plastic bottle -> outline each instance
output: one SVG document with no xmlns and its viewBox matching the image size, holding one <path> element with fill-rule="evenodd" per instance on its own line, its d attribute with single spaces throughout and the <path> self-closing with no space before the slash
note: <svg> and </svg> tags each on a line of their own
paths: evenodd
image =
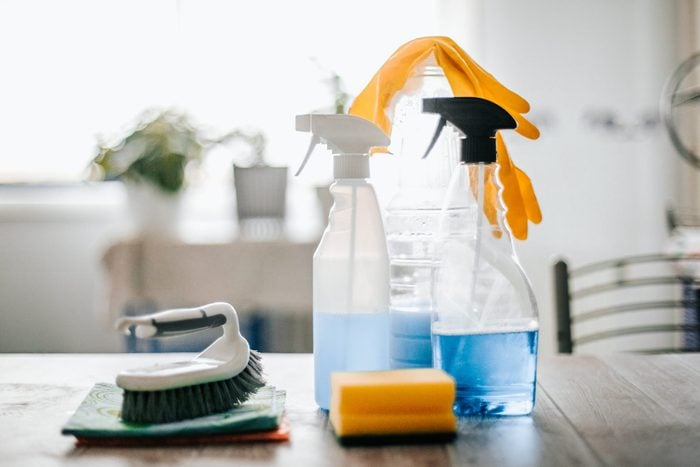
<svg viewBox="0 0 700 467">
<path fill-rule="evenodd" d="M 530 413 L 534 407 L 538 334 L 537 306 L 530 284 L 518 260 L 510 233 L 504 221 L 504 212 L 500 202 L 496 158 L 496 130 L 516 127 L 516 122 L 503 108 L 487 100 L 476 98 L 424 99 L 424 111 L 440 114 L 442 118 L 436 136 L 448 121 L 466 136 L 461 142 L 461 161 L 452 176 L 442 211 L 437 239 L 436 257 L 439 263 L 434 280 L 435 310 L 431 329 L 435 366 L 449 372 L 457 381 L 456 412 L 460 415 L 484 414 L 507 415 L 521 415 Z"/>
<path fill-rule="evenodd" d="M 395 154 L 399 163 L 399 183 L 398 190 L 386 207 L 385 221 L 390 262 L 390 317 L 391 321 L 390 352 L 390 364 L 392 368 L 432 367 L 432 352 L 430 340 L 430 324 L 432 308 L 431 285 L 433 262 L 433 242 L 442 203 L 451 172 L 457 162 L 457 140 L 453 132 L 445 132 L 436 145 L 442 156 L 426 159 L 422 158 L 438 120 L 438 116 L 422 113 L 422 99 L 428 97 L 452 97 L 452 91 L 442 69 L 431 56 L 407 81 L 402 91 L 397 94 L 394 101 L 391 151 Z"/>
<path fill-rule="evenodd" d="M 312 140 L 298 176 L 317 143 L 325 143 L 333 153 L 335 182 L 330 187 L 334 202 L 329 215 L 329 222 L 313 258 L 313 336 L 315 376 L 315 400 L 322 409 L 328 410 L 330 399 L 330 374 L 335 371 L 388 370 L 389 298 L 389 264 L 383 223 L 374 188 L 367 180 L 369 176 L 369 149 L 375 146 L 387 146 L 389 138 L 370 121 L 354 116 L 334 114 L 324 115 L 314 114 L 296 116 L 296 130 L 313 133 Z"/>
</svg>

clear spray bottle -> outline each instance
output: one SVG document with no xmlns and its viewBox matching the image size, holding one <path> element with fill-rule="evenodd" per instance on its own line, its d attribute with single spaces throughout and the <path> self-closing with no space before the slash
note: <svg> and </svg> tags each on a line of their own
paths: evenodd
<svg viewBox="0 0 700 467">
<path fill-rule="evenodd" d="M 424 99 L 423 112 L 438 113 L 441 117 L 433 142 L 437 139 L 443 127 L 448 123 L 462 133 L 460 163 L 453 173 L 443 206 L 437 238 L 436 258 L 438 265 L 433 282 L 434 311 L 431 326 L 434 366 L 450 373 L 457 382 L 456 412 L 460 415 L 521 415 L 530 413 L 534 407 L 538 334 L 537 304 L 528 279 L 516 255 L 512 238 L 504 219 L 504 211 L 499 192 L 501 188 L 497 176 L 496 130 L 516 128 L 516 122 L 505 110 L 493 102 L 477 97 Z"/>
<path fill-rule="evenodd" d="M 389 265 L 386 242 L 381 214 L 374 189 L 369 182 L 369 149 L 375 146 L 387 146 L 389 138 L 373 123 L 360 117 L 338 114 L 311 114 L 296 116 L 296 130 L 313 133 L 311 143 L 297 175 L 302 171 L 315 146 L 320 143 L 326 144 L 333 154 L 334 182 L 330 188 L 334 203 L 330 211 L 328 224 L 313 258 L 313 336 L 315 379 L 315 400 L 322 409 L 328 410 L 330 401 L 330 374 L 335 371 L 364 371 L 388 369 L 389 299 Z"/>
<path fill-rule="evenodd" d="M 386 207 L 385 222 L 390 264 L 390 364 L 392 368 L 409 368 L 432 367 L 432 352 L 430 338 L 430 325 L 432 309 L 431 282 L 434 265 L 433 257 L 434 237 L 439 218 L 441 205 L 452 170 L 457 162 L 457 137 L 452 131 L 444 131 L 435 145 L 441 157 L 422 158 L 438 120 L 437 116 L 422 113 L 422 99 L 433 97 L 449 97 L 453 95 L 447 78 L 431 54 L 408 79 L 392 101 L 393 113 L 391 133 L 393 142 L 389 148 L 399 162 L 398 189 Z"/>
</svg>

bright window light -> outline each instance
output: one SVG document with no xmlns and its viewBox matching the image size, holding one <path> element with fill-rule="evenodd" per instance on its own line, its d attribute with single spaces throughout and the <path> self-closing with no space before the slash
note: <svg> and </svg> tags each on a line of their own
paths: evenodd
<svg viewBox="0 0 700 467">
<path fill-rule="evenodd" d="M 194 121 L 216 133 L 238 128 L 260 129 L 268 136 L 268 163 L 294 165 L 304 151 L 305 137 L 294 133 L 294 114 L 332 109 L 333 95 L 328 79 L 335 73 L 340 76 L 348 93 L 356 95 L 384 61 L 399 45 L 418 36 L 438 34 L 437 1 L 384 0 L 329 1 L 325 0 L 266 1 L 126 0 L 93 1 L 7 0 L 0 4 L 0 182 L 76 181 L 83 178 L 86 165 L 95 153 L 97 137 L 117 137 L 142 111 L 150 107 L 177 108 L 188 112 Z"/>
</svg>

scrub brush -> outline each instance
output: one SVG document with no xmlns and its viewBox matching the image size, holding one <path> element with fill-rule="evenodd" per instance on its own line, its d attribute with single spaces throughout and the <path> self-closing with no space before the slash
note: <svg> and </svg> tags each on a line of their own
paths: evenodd
<svg viewBox="0 0 700 467">
<path fill-rule="evenodd" d="M 242 403 L 265 384 L 262 374 L 261 357 L 259 353 L 250 349 L 247 341 L 240 333 L 236 310 L 229 303 L 213 303 L 199 308 L 175 309 L 148 315 L 122 318 L 117 321 L 117 329 L 129 334 L 131 326 L 135 326 L 134 335 L 140 338 L 163 337 L 183 334 L 214 327 L 223 326 L 223 335 L 192 360 L 126 370 L 117 375 L 116 384 L 124 390 L 124 396 L 121 415 L 124 422 L 149 424 L 171 422 L 199 417 L 226 411 Z"/>
</svg>

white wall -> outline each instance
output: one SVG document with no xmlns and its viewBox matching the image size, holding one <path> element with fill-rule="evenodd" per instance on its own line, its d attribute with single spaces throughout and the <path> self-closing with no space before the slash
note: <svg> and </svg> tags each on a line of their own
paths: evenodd
<svg viewBox="0 0 700 467">
<path fill-rule="evenodd" d="M 555 350 L 555 328 L 551 266 L 555 257 L 564 256 L 575 266 L 616 256 L 660 251 L 666 238 L 664 210 L 669 199 L 679 198 L 674 185 L 680 165 L 662 128 L 628 138 L 591 127 L 584 118 L 587 112 L 598 109 L 609 110 L 624 124 L 633 124 L 646 112 L 656 112 L 663 83 L 677 63 L 675 52 L 675 2 L 628 0 L 609 1 L 535 0 L 525 2 L 491 0 L 481 3 L 480 29 L 483 41 L 472 55 L 490 72 L 530 101 L 533 118 L 541 123 L 542 137 L 535 142 L 516 136 L 508 139 L 512 157 L 531 177 L 538 195 L 544 219 L 541 225 L 532 226 L 529 240 L 517 243 L 519 254 L 534 285 L 541 309 L 542 331 L 541 350 L 546 353 Z"/>
<path fill-rule="evenodd" d="M 105 352 L 121 350 L 121 340 L 106 315 L 106 292 L 100 261 L 102 253 L 111 240 L 126 233 L 128 228 L 123 207 L 123 192 L 115 186 L 91 187 L 28 187 L 0 187 L 0 352 Z"/>
</svg>

